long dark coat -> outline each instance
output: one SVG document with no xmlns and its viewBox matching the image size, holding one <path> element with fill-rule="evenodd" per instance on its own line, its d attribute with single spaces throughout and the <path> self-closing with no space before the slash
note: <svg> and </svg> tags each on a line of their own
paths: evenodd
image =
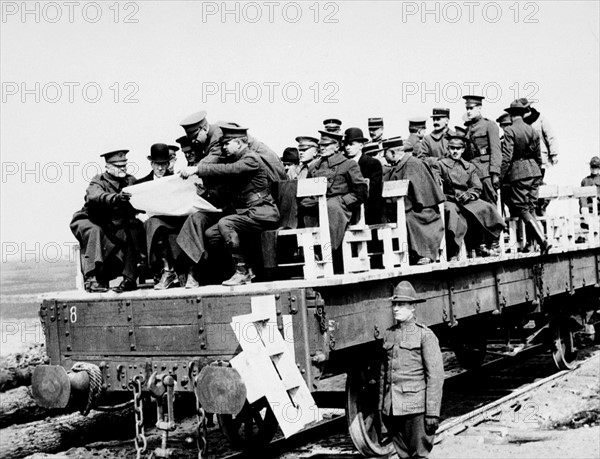
<svg viewBox="0 0 600 459">
<path fill-rule="evenodd" d="M 356 162 L 345 157 L 339 152 L 330 156 L 321 158 L 310 165 L 309 169 L 308 178 L 319 177 L 327 177 L 328 185 L 326 192 L 332 251 L 338 249 L 343 241 L 344 234 L 352 216 L 352 212 L 361 204 L 366 201 L 368 194 L 367 184 Z M 316 199 L 306 198 L 301 201 L 301 207 L 306 209 L 313 207 L 316 211 Z M 310 216 L 304 219 L 306 226 L 315 226 L 314 217 Z"/>
<path fill-rule="evenodd" d="M 444 201 L 444 196 L 437 182 L 433 173 L 427 164 L 410 154 L 406 154 L 397 164 L 392 167 L 388 176 L 390 180 L 410 180 L 408 194 L 405 198 L 405 206 L 409 248 L 414 257 L 426 257 L 435 261 L 438 257 L 441 242 L 444 232 L 444 228 L 438 205 Z"/>
<path fill-rule="evenodd" d="M 442 158 L 448 156 L 448 136 L 455 135 L 454 131 L 450 129 L 447 129 L 440 134 L 432 132 L 425 136 L 421 144 L 420 150 L 418 155 L 414 155 L 421 159 L 427 157 Z"/>
<path fill-rule="evenodd" d="M 131 175 L 121 178 L 116 178 L 106 172 L 94 177 L 86 190 L 85 203 L 82 209 L 74 214 L 70 226 L 72 232 L 79 242 L 81 251 L 82 270 L 83 276 L 95 275 L 109 281 L 122 273 L 128 277 L 135 278 L 135 268 L 139 255 L 144 249 L 144 232 L 142 224 L 136 217 L 137 211 L 127 202 L 120 204 L 112 203 L 114 197 L 125 187 L 134 184 L 136 179 Z"/>
<path fill-rule="evenodd" d="M 377 224 L 382 222 L 383 218 L 383 200 L 382 196 L 383 186 L 383 174 L 382 165 L 380 161 L 364 154 L 362 154 L 358 161 L 359 168 L 364 178 L 369 180 L 369 186 L 368 197 L 365 203 L 365 218 L 367 224 Z"/>
<path fill-rule="evenodd" d="M 496 123 L 486 118 L 480 117 L 470 122 L 467 126 L 468 130 L 467 135 L 471 143 L 470 156 L 463 157 L 472 163 L 476 168 L 479 177 L 482 183 L 482 193 L 481 198 L 491 204 L 495 205 L 497 198 L 497 193 L 492 184 L 490 174 L 500 174 L 502 160 L 502 156 L 500 143 L 499 128 Z"/>
</svg>

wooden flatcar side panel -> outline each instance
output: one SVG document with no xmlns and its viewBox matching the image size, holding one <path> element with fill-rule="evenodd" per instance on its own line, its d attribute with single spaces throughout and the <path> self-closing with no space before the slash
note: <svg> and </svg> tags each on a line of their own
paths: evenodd
<svg viewBox="0 0 600 459">
<path fill-rule="evenodd" d="M 58 328 L 55 313 L 56 302 L 53 300 L 44 300 L 40 310 L 40 318 L 45 330 L 46 351 L 51 362 L 55 363 L 60 360 L 60 353 L 58 332 Z"/>
<path fill-rule="evenodd" d="M 594 285 L 596 281 L 596 264 L 593 257 L 586 256 L 582 256 L 578 254 L 574 254 L 572 261 L 572 277 L 573 287 L 576 289 L 592 285 Z"/>
<path fill-rule="evenodd" d="M 197 298 L 197 302 L 199 321 L 204 323 L 199 328 L 204 328 L 205 348 L 212 353 L 233 355 L 241 350 L 234 332 L 230 324 L 233 316 L 242 315 L 251 313 L 251 296 L 242 296 L 208 297 Z"/>
<path fill-rule="evenodd" d="M 75 354 L 79 352 L 96 352 L 105 353 L 126 352 L 130 351 L 129 327 L 125 326 L 108 326 L 104 327 L 92 326 L 74 326 L 72 329 L 71 349 L 66 348 L 62 350 L 68 352 L 72 351 Z"/>
<path fill-rule="evenodd" d="M 508 307 L 524 303 L 535 299 L 535 285 L 532 273 L 531 263 L 515 263 L 499 266 L 496 272 L 498 279 L 498 286 L 499 300 L 501 307 Z"/>
<path fill-rule="evenodd" d="M 555 295 L 566 292 L 570 290 L 569 267 L 569 254 L 564 255 L 555 255 L 553 260 L 544 264 L 543 282 L 544 286 L 545 294 Z"/>
</svg>

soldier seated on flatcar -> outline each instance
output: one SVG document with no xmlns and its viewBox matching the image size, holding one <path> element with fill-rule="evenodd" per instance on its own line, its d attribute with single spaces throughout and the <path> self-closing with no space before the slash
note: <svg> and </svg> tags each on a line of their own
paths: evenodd
<svg viewBox="0 0 600 459">
<path fill-rule="evenodd" d="M 457 261 L 458 253 L 466 235 L 470 241 L 475 241 L 478 246 L 478 254 L 482 256 L 499 256 L 499 237 L 504 227 L 503 219 L 494 206 L 487 202 L 480 199 L 482 185 L 477 173 L 475 166 L 462 158 L 467 140 L 463 135 L 449 135 L 448 140 L 448 149 L 450 156 L 446 158 L 439 158 L 434 165 L 442 180 L 446 201 L 444 205 L 445 211 L 446 235 L 449 261 Z"/>
<path fill-rule="evenodd" d="M 598 211 L 600 214 L 600 157 L 595 156 L 591 158 L 589 165 L 590 169 L 590 175 L 584 178 L 581 183 L 581 186 L 596 186 L 598 199 L 597 198 Z M 591 198 L 580 198 L 580 210 L 586 209 L 590 215 L 593 211 L 593 202 Z"/>
</svg>

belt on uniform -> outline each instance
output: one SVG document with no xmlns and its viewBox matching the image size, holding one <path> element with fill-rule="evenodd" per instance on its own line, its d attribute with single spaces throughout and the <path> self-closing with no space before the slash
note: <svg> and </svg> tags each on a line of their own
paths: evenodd
<svg viewBox="0 0 600 459">
<path fill-rule="evenodd" d="M 247 194 L 242 197 L 238 197 L 238 201 L 248 206 L 256 202 L 269 196 L 270 194 L 268 191 L 264 190 L 256 193 L 252 192 Z"/>
</svg>

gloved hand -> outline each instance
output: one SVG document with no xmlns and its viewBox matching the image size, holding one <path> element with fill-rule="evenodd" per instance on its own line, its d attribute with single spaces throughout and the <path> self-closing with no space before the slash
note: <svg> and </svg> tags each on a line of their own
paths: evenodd
<svg viewBox="0 0 600 459">
<path fill-rule="evenodd" d="M 494 173 L 490 173 L 490 177 L 492 182 L 492 185 L 495 190 L 497 190 L 499 189 L 501 184 L 500 181 L 499 175 Z"/>
<path fill-rule="evenodd" d="M 113 196 L 111 199 L 111 204 L 116 205 L 121 205 L 125 203 L 130 201 L 131 196 L 132 195 L 126 192 L 122 191 Z"/>
<path fill-rule="evenodd" d="M 463 204 L 467 203 L 470 199 L 469 195 L 470 196 L 469 192 L 465 191 L 466 192 L 461 192 L 457 193 L 456 198 L 457 202 Z"/>
<path fill-rule="evenodd" d="M 427 435 L 434 435 L 436 432 L 439 426 L 439 418 L 434 416 L 425 416 L 425 431 Z"/>
</svg>

